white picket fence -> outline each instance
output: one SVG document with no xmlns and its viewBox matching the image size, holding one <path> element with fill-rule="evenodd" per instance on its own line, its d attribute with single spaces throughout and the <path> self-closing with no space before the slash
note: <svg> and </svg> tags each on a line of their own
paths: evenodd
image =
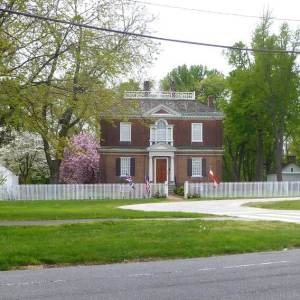
<svg viewBox="0 0 300 300">
<path fill-rule="evenodd" d="M 67 200 L 110 199 L 138 199 L 154 197 L 165 197 L 167 192 L 166 185 L 162 183 L 160 184 L 150 184 L 150 193 L 147 193 L 145 184 L 135 184 L 134 189 L 133 189 L 127 184 L 70 184 L 48 185 L 17 185 L 10 188 L 0 187 L 0 200 Z"/>
<path fill-rule="evenodd" d="M 195 183 L 185 182 L 185 198 L 191 197 L 212 198 L 223 198 L 227 199 L 232 198 L 245 198 L 278 197 L 293 197 L 300 196 L 300 181 L 295 182 L 284 182 L 227 182 L 221 183 L 215 187 L 213 183 Z"/>
</svg>

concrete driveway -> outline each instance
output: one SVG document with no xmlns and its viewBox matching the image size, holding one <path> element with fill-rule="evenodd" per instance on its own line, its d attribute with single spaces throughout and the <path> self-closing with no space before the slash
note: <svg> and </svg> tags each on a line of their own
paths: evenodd
<svg viewBox="0 0 300 300">
<path fill-rule="evenodd" d="M 254 220 L 277 221 L 297 223 L 300 223 L 300 210 L 278 210 L 249 207 L 243 206 L 245 203 L 254 202 L 263 202 L 287 200 L 287 198 L 278 198 L 272 199 L 268 198 L 266 199 L 246 199 L 224 200 L 194 201 L 187 201 L 167 203 L 153 203 L 121 206 L 120 208 L 133 210 L 150 211 L 157 211 L 164 212 L 168 211 L 177 212 L 199 213 L 234 217 L 246 220 Z M 294 198 L 288 200 L 300 200 L 300 198 Z"/>
</svg>

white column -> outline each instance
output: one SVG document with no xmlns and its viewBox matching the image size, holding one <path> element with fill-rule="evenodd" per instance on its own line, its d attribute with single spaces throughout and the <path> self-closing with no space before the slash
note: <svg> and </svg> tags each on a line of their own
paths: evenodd
<svg viewBox="0 0 300 300">
<path fill-rule="evenodd" d="M 170 182 L 174 182 L 174 156 L 171 156 L 170 172 Z"/>
<path fill-rule="evenodd" d="M 153 157 L 149 155 L 149 181 L 152 182 L 153 182 Z"/>
</svg>

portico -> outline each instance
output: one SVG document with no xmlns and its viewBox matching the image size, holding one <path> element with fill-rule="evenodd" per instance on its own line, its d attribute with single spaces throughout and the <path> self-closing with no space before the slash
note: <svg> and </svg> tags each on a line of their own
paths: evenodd
<svg viewBox="0 0 300 300">
<path fill-rule="evenodd" d="M 174 155 L 176 148 L 168 144 L 162 143 L 157 143 L 147 148 L 147 150 L 149 153 L 149 178 L 150 182 L 162 182 L 166 181 L 172 183 L 175 181 L 174 168 Z"/>
</svg>

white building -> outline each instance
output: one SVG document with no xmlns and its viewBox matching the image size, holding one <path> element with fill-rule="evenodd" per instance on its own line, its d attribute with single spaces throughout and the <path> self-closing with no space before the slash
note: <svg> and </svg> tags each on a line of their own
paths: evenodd
<svg viewBox="0 0 300 300">
<path fill-rule="evenodd" d="M 15 174 L 5 167 L 1 165 L 0 166 L 0 174 L 2 178 L 2 175 L 5 179 L 4 187 L 5 185 L 8 188 L 10 188 L 15 185 L 18 185 L 18 176 L 15 175 Z"/>
<path fill-rule="evenodd" d="M 296 165 L 295 160 L 296 157 L 292 156 L 288 157 L 288 163 L 283 166 L 282 171 L 282 181 L 300 181 L 300 167 Z M 277 181 L 277 179 L 276 174 L 268 174 L 267 177 L 267 181 Z"/>
</svg>

